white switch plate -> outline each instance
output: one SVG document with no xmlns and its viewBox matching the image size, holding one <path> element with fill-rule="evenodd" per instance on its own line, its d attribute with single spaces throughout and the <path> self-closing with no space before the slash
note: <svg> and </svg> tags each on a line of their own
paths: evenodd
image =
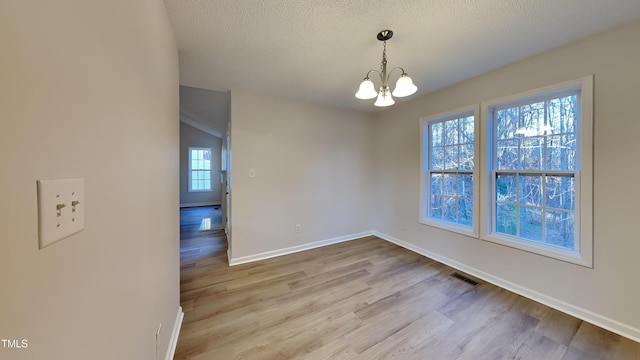
<svg viewBox="0 0 640 360">
<path fill-rule="evenodd" d="M 254 168 L 250 168 L 249 171 L 249 178 L 255 178 L 256 176 L 256 172 Z"/>
<path fill-rule="evenodd" d="M 73 178 L 71 179 L 43 180 L 37 181 L 38 197 L 39 237 L 39 248 L 42 249 L 58 241 L 76 233 L 84 229 L 84 178 Z"/>
</svg>

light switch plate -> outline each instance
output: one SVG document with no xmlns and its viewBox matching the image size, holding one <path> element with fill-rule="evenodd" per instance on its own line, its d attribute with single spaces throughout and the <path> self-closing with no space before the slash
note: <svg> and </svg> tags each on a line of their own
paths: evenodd
<svg viewBox="0 0 640 360">
<path fill-rule="evenodd" d="M 41 180 L 37 181 L 38 197 L 39 237 L 39 248 L 42 249 L 58 241 L 76 233 L 84 229 L 84 178 L 73 178 L 71 179 Z"/>
</svg>

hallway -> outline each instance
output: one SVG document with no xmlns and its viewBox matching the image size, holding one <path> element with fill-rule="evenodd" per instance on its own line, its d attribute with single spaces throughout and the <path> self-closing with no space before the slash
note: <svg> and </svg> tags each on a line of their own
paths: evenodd
<svg viewBox="0 0 640 360">
<path fill-rule="evenodd" d="M 226 256 L 227 243 L 222 224 L 222 216 L 220 206 L 207 206 L 203 207 L 198 207 L 184 208 L 180 209 L 180 249 L 181 269 L 196 266 L 198 261 L 202 260 L 219 252 L 223 255 L 225 265 L 227 265 Z"/>
</svg>

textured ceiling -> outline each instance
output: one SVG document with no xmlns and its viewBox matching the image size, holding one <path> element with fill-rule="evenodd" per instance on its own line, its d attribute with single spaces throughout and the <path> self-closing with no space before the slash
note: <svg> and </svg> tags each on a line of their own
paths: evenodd
<svg viewBox="0 0 640 360">
<path fill-rule="evenodd" d="M 180 54 L 180 84 L 218 91 L 239 90 L 314 102 L 320 104 L 363 111 L 374 111 L 373 100 L 358 100 L 353 96 L 360 82 L 368 70 L 380 68 L 382 45 L 376 38 L 378 31 L 388 28 L 394 30 L 394 37 L 387 42 L 389 68 L 403 66 L 419 88 L 417 95 L 433 91 L 516 61 L 622 24 L 640 18 L 640 0 L 366 0 L 232 0 L 164 0 Z"/>
</svg>

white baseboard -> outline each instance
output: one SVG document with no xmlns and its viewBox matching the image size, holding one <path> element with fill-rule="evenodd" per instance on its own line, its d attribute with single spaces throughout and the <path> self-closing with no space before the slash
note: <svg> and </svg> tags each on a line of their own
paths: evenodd
<svg viewBox="0 0 640 360">
<path fill-rule="evenodd" d="M 216 202 L 210 202 L 192 203 L 180 204 L 180 208 L 196 207 L 209 206 L 220 206 L 222 202 L 218 201 L 214 201 Z"/>
<path fill-rule="evenodd" d="M 417 253 L 469 274 L 490 283 L 548 306 L 557 310 L 568 314 L 585 321 L 613 332 L 640 343 L 640 329 L 625 324 L 574 305 L 554 298 L 490 274 L 448 258 L 382 233 L 373 230 L 373 235 Z"/>
<path fill-rule="evenodd" d="M 325 246 L 339 243 L 353 240 L 373 235 L 373 231 L 369 231 L 360 233 L 343 236 L 302 245 L 261 253 L 233 259 L 229 257 L 229 264 L 230 266 L 257 261 L 289 254 L 312 249 Z"/>
<path fill-rule="evenodd" d="M 165 359 L 168 360 L 173 360 L 175 353 L 179 335 L 182 323 L 184 317 L 184 313 L 181 306 L 178 309 L 178 313 L 173 328 L 170 340 L 169 345 Z"/>
</svg>

